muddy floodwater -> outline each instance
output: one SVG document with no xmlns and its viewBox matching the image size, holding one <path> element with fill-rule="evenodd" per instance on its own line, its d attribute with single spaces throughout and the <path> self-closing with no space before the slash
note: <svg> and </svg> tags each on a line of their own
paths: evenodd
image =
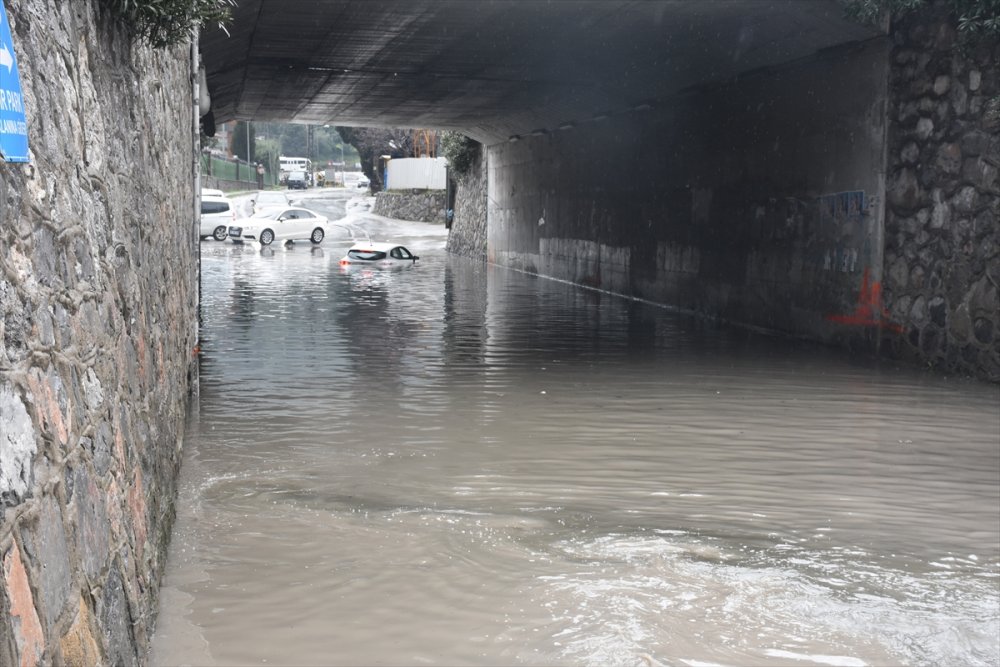
<svg viewBox="0 0 1000 667">
<path fill-rule="evenodd" d="M 319 248 L 307 243 L 266 249 L 203 241 L 201 394 L 192 409 L 185 445 L 178 504 L 151 661 L 155 665 L 459 665 L 730 666 L 997 665 L 1000 660 L 1000 386 L 848 357 L 845 353 L 693 320 L 665 309 L 447 255 L 442 225 L 388 222 L 344 194 L 308 195 L 307 205 L 377 239 L 398 240 L 421 259 L 396 270 L 341 269 L 347 235 L 330 234 Z"/>
</svg>

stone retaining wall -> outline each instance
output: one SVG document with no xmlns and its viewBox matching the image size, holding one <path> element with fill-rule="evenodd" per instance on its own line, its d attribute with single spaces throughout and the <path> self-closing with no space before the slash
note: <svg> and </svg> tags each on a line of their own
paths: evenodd
<svg viewBox="0 0 1000 667">
<path fill-rule="evenodd" d="M 394 191 L 377 193 L 373 212 L 383 216 L 403 220 L 445 223 L 446 195 L 444 191 L 418 191 L 414 192 Z"/>
<path fill-rule="evenodd" d="M 220 189 L 226 192 L 257 190 L 256 182 L 241 181 L 222 179 L 203 175 L 201 179 L 201 188 L 207 188 Z"/>
<path fill-rule="evenodd" d="M 892 62 L 887 210 L 885 243 L 884 298 L 891 319 L 899 328 L 884 334 L 882 350 L 889 355 L 950 371 L 978 375 L 1000 382 L 1000 233 L 997 226 L 1000 213 L 1000 48 L 997 42 L 968 46 L 957 44 L 956 28 L 946 14 L 913 15 L 892 28 L 895 41 Z"/>
<path fill-rule="evenodd" d="M 452 253 L 485 261 L 487 254 L 487 151 L 480 148 L 478 157 L 469 172 L 459 177 L 456 184 L 456 195 L 454 207 L 454 217 L 447 243 L 447 250 Z"/>
<path fill-rule="evenodd" d="M 111 24 L 96 0 L 5 0 L 24 92 L 32 157 L 31 164 L 0 164 L 0 604 L 0 665 L 143 664 L 173 515 L 175 484 L 188 392 L 196 378 L 197 289 L 193 175 L 195 163 L 190 47 L 159 51 L 133 45 L 121 29 Z"/>
</svg>

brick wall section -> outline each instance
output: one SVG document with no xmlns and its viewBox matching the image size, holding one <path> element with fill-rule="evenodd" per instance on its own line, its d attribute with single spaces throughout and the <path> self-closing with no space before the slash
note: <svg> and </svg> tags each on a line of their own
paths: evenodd
<svg viewBox="0 0 1000 667">
<path fill-rule="evenodd" d="M 947 15 L 930 12 L 908 18 L 893 27 L 891 95 L 884 287 L 885 302 L 893 321 L 899 323 L 902 331 L 886 333 L 881 349 L 888 355 L 952 371 L 1000 381 L 1000 235 L 1000 180 L 1000 45 L 997 41 L 971 46 L 956 45 L 956 28 Z"/>
<path fill-rule="evenodd" d="M 193 218 L 192 94 L 189 47 L 160 52 L 136 45 L 99 10 L 95 0 L 5 0 L 24 92 L 33 162 L 0 166 L 0 665 L 73 664 L 130 664 L 143 663 L 169 534 L 186 400 L 195 375 L 197 282 Z"/>
</svg>

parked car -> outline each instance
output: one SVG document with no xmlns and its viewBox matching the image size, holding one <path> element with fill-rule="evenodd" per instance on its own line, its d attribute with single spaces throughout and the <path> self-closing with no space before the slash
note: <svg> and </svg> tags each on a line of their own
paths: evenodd
<svg viewBox="0 0 1000 667">
<path fill-rule="evenodd" d="M 265 191 L 261 190 L 252 200 L 253 212 L 256 213 L 277 208 L 284 208 L 290 206 L 290 202 L 287 196 L 283 192 L 277 191 Z"/>
<path fill-rule="evenodd" d="M 307 209 L 294 207 L 266 209 L 248 218 L 238 220 L 228 229 L 229 237 L 233 242 L 256 241 L 265 247 L 276 241 L 310 240 L 314 244 L 321 243 L 330 229 L 328 219 Z"/>
<path fill-rule="evenodd" d="M 223 195 L 206 195 L 203 190 L 201 201 L 200 224 L 200 234 L 202 238 L 210 236 L 218 241 L 223 241 L 227 238 L 228 227 L 236 221 L 236 213 L 231 201 Z"/>
<path fill-rule="evenodd" d="M 222 190 L 216 189 L 204 188 L 200 191 L 202 196 L 226 196 Z"/>
<path fill-rule="evenodd" d="M 287 180 L 287 185 L 288 189 L 306 189 L 308 186 L 308 178 L 305 171 L 293 171 L 289 173 Z"/>
<path fill-rule="evenodd" d="M 366 241 L 354 244 L 339 262 L 341 267 L 359 266 L 388 267 L 404 265 L 412 265 L 419 257 L 413 254 L 406 248 L 397 244 L 386 242 L 374 242 Z"/>
</svg>

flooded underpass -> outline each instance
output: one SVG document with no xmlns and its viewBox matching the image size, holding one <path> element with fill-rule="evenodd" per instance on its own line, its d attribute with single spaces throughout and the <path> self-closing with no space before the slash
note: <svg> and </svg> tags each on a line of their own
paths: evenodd
<svg viewBox="0 0 1000 667">
<path fill-rule="evenodd" d="M 340 268 L 348 238 L 264 249 L 203 242 L 201 397 L 192 409 L 181 474 L 178 508 L 151 662 L 157 665 L 836 665 L 996 665 L 1000 653 L 1000 387 L 847 357 L 836 351 L 700 322 L 658 307 L 447 255 L 441 225 L 393 222 L 369 214 L 339 193 L 310 199 L 309 207 L 349 223 L 379 239 L 396 239 L 421 258 L 415 265 L 384 271 Z"/>
</svg>

